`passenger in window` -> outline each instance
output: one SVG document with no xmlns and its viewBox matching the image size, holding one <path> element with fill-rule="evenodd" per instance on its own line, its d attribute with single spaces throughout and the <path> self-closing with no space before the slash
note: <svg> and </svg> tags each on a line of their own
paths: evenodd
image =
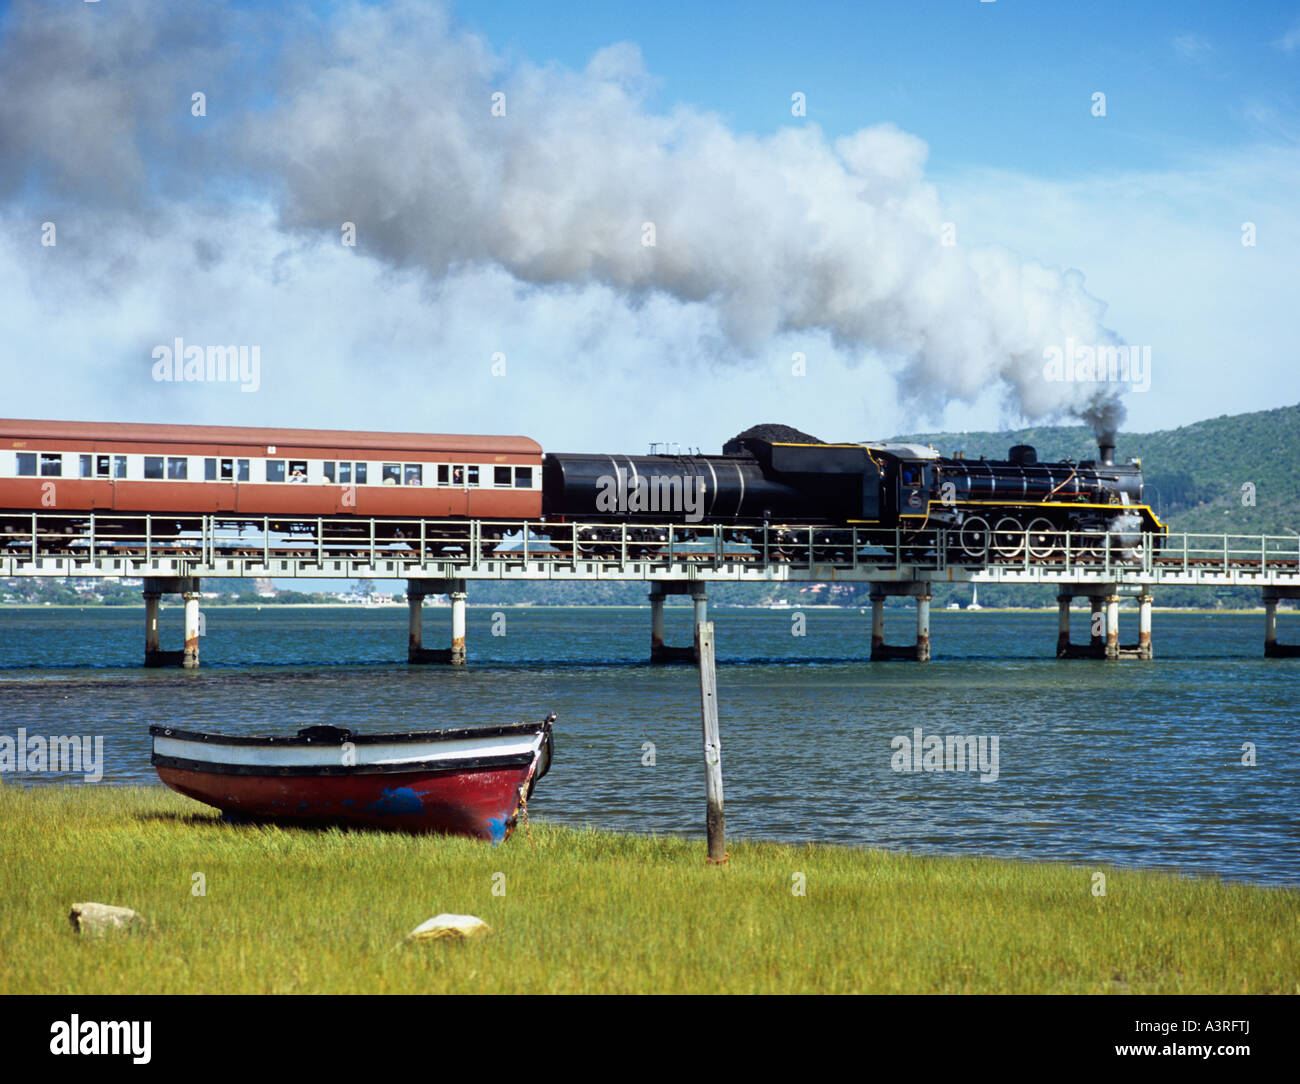
<svg viewBox="0 0 1300 1084">
<path fill-rule="evenodd" d="M 302 469 L 295 467 L 291 475 L 290 480 L 291 483 L 305 483 L 307 480 L 306 476 Z"/>
</svg>

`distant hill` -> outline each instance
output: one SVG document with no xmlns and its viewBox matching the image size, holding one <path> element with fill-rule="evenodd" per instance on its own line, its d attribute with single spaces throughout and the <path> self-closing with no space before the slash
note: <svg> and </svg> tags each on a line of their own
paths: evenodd
<svg viewBox="0 0 1300 1084">
<path fill-rule="evenodd" d="M 1149 501 L 1174 532 L 1295 534 L 1300 528 L 1300 404 L 1268 411 L 1220 417 L 1169 430 L 1146 433 L 1120 433 L 1117 440 L 1117 460 L 1134 457 L 1142 460 Z M 1096 458 L 1097 448 L 1091 431 L 1085 426 L 1047 426 L 1000 432 L 912 433 L 894 439 L 930 444 L 946 456 L 959 448 L 969 457 L 1004 458 L 1012 443 L 1034 444 L 1041 460 Z M 1243 506 L 1243 485 L 1254 484 L 1255 506 Z"/>
</svg>

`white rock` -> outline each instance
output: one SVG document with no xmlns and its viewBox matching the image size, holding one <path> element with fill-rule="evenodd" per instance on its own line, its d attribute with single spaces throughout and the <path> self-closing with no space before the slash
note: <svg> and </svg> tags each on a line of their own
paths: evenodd
<svg viewBox="0 0 1300 1084">
<path fill-rule="evenodd" d="M 111 931 L 132 929 L 143 924 L 143 918 L 132 909 L 93 902 L 73 903 L 69 917 L 72 927 L 83 935 L 100 936 Z"/>
<path fill-rule="evenodd" d="M 418 926 L 407 936 L 407 940 L 430 940 L 447 938 L 468 939 L 485 936 L 491 932 L 491 928 L 480 919 L 474 916 L 443 913 L 427 920 Z"/>
</svg>

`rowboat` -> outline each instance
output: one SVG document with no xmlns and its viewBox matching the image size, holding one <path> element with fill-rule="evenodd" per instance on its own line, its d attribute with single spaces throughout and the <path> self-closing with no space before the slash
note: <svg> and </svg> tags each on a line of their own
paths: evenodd
<svg viewBox="0 0 1300 1084">
<path fill-rule="evenodd" d="M 149 727 L 153 743 L 152 762 L 163 782 L 172 789 L 241 820 L 353 825 L 407 831 L 464 835 L 499 843 L 512 833 L 520 805 L 550 768 L 553 746 L 552 727 L 557 715 L 551 713 L 543 721 L 409 733 L 361 734 L 333 725 L 309 726 L 292 737 L 243 737 L 211 734 L 157 725 Z"/>
</svg>

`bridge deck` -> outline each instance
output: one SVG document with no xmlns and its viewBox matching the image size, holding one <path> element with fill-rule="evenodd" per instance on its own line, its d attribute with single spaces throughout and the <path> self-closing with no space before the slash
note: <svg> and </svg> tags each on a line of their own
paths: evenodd
<svg viewBox="0 0 1300 1084">
<path fill-rule="evenodd" d="M 620 526 L 572 523 L 307 519 L 279 531 L 271 520 L 243 530 L 216 517 L 203 517 L 197 530 L 171 534 L 160 525 L 177 517 L 136 517 L 133 531 L 122 531 L 121 516 L 34 514 L 19 527 L 0 531 L 0 577 L 211 577 L 234 578 L 699 581 L 709 582 L 1036 583 L 1059 585 L 1250 585 L 1290 592 L 1300 587 L 1300 536 L 1173 534 L 1158 550 L 1148 536 L 1136 548 L 1121 550 L 1107 540 L 1065 533 L 1055 536 L 1018 534 L 994 537 L 987 553 L 973 558 L 943 531 L 906 532 L 824 527 Z"/>
</svg>

